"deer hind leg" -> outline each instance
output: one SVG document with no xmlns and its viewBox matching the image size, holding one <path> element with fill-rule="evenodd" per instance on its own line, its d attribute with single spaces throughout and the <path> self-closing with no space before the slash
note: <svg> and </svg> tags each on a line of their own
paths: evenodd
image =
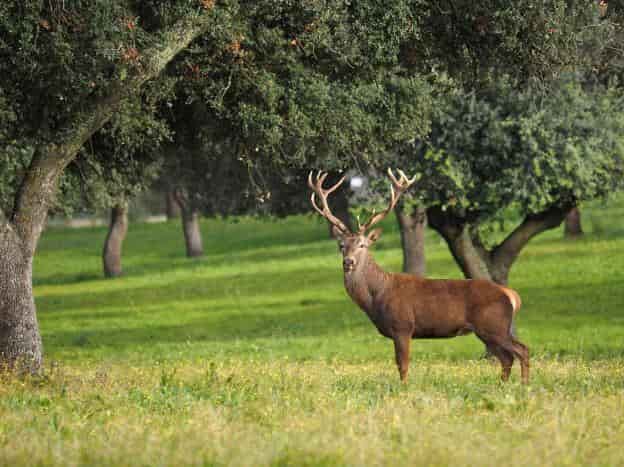
<svg viewBox="0 0 624 467">
<path fill-rule="evenodd" d="M 502 368 L 501 380 L 504 382 L 508 381 L 513 364 L 514 360 L 513 353 L 509 352 L 500 346 L 495 344 L 488 343 L 487 346 L 488 352 L 494 356 L 497 357 L 501 364 Z"/>
<path fill-rule="evenodd" d="M 407 335 L 398 335 L 393 338 L 395 350 L 395 356 L 400 376 L 401 382 L 406 383 L 409 364 L 409 360 L 410 346 L 411 336 Z"/>
<path fill-rule="evenodd" d="M 500 347 L 513 357 L 520 359 L 521 371 L 521 380 L 523 384 L 528 384 L 529 378 L 529 357 L 527 347 L 516 339 L 511 334 L 510 328 L 512 321 L 512 313 L 511 309 L 497 305 L 493 305 L 482 310 L 476 317 L 476 322 L 473 323 L 477 336 L 487 345 Z"/>
<path fill-rule="evenodd" d="M 529 351 L 527 346 L 522 343 L 512 336 L 511 339 L 515 352 L 518 357 L 520 361 L 521 367 L 521 380 L 523 384 L 528 384 L 529 380 L 529 369 L 530 365 L 529 360 Z"/>
<path fill-rule="evenodd" d="M 512 355 L 520 360 L 521 370 L 521 382 L 524 384 L 528 384 L 529 380 L 529 357 L 528 348 L 523 344 L 511 336 L 507 336 L 504 338 L 494 338 L 493 341 L 504 350 L 512 354 Z"/>
</svg>

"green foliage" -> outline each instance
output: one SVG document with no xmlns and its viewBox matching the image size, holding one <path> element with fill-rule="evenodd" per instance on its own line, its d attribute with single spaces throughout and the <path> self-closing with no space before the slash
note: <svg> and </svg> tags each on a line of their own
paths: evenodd
<svg viewBox="0 0 624 467">
<path fill-rule="evenodd" d="M 180 77 L 171 107 L 163 112 L 176 132 L 174 147 L 186 148 L 168 159 L 166 172 L 207 213 L 221 212 L 224 205 L 237 205 L 238 210 L 267 210 L 254 202 L 271 198 L 268 210 L 283 212 L 286 205 L 296 211 L 301 203 L 284 201 L 283 180 L 301 180 L 301 172 L 311 166 L 337 170 L 372 160 L 428 131 L 429 86 L 421 77 L 395 73 L 401 42 L 414 34 L 405 26 L 413 21 L 408 2 L 395 2 L 384 9 L 366 2 L 350 5 L 318 1 L 288 3 L 267 1 L 244 4 L 231 29 L 220 34 L 205 34 L 188 52 L 181 54 L 173 65 L 172 74 Z M 219 175 L 225 170 L 230 177 Z"/>
<path fill-rule="evenodd" d="M 501 214 L 506 207 L 513 205 L 523 214 L 539 212 L 551 206 L 574 203 L 605 196 L 622 187 L 624 164 L 624 143 L 621 138 L 624 131 L 623 97 L 613 89 L 595 88 L 589 91 L 574 81 L 565 81 L 545 93 L 531 88 L 521 92 L 504 82 L 479 92 L 454 91 L 439 96 L 429 139 L 417 142 L 413 152 L 407 151 L 404 168 L 423 175 L 417 189 L 420 197 L 426 205 L 439 204 L 472 221 L 483 221 Z"/>
<path fill-rule="evenodd" d="M 144 49 L 160 42 L 162 28 L 182 18 L 195 17 L 200 11 L 215 22 L 210 26 L 227 28 L 228 14 L 214 13 L 214 4 L 207 6 L 195 1 L 138 2 L 122 0 L 110 2 L 98 1 L 67 2 L 59 0 L 43 1 L 4 1 L 0 7 L 0 127 L 0 187 L 0 207 L 11 214 L 15 195 L 24 178 L 25 172 L 35 151 L 43 145 L 70 142 L 77 126 L 88 123 L 77 121 L 77 116 L 100 100 L 112 102 L 119 98 L 119 89 L 131 76 L 143 76 L 149 63 L 142 55 Z M 56 209 L 68 209 L 83 202 L 81 190 L 87 187 L 91 204 L 109 204 L 117 198 L 129 195 L 152 178 L 155 150 L 169 132 L 164 124 L 156 119 L 156 103 L 168 97 L 172 86 L 165 80 L 161 80 L 127 102 L 121 102 L 114 120 L 82 150 L 82 168 L 73 167 L 60 184 L 65 197 L 57 202 Z M 218 10 L 226 11 L 230 6 L 224 6 Z M 101 117 L 95 114 L 84 119 Z"/>
<path fill-rule="evenodd" d="M 581 68 L 589 72 L 596 59 L 604 52 L 615 37 L 616 21 L 600 17 L 598 2 L 570 2 L 566 0 L 549 0 L 538 2 L 527 0 L 510 2 L 503 0 L 470 1 L 443 0 L 429 3 L 420 27 L 421 42 L 405 48 L 403 60 L 420 70 L 423 65 L 448 73 L 462 83 L 472 86 L 479 86 L 502 74 L 509 74 L 521 82 L 547 82 L 569 71 Z"/>
<path fill-rule="evenodd" d="M 0 9 L 0 48 L 2 85 L 19 118 L 19 124 L 15 126 L 16 137 L 49 140 L 53 137 L 54 132 L 66 119 L 80 110 L 84 102 L 105 92 L 112 76 L 139 64 L 132 50 L 145 44 L 146 38 L 138 32 L 141 28 L 129 25 L 135 20 L 125 2 L 64 2 L 55 0 L 50 2 L 31 1 L 19 2 L 4 2 Z"/>
<path fill-rule="evenodd" d="M 131 100 L 124 100 L 113 117 L 91 140 L 81 151 L 76 160 L 69 166 L 60 182 L 60 196 L 55 205 L 56 209 L 68 214 L 75 210 L 90 210 L 109 207 L 126 202 L 149 187 L 159 176 L 163 164 L 161 146 L 172 138 L 170 127 L 158 116 L 158 105 L 168 81 L 161 79 L 146 88 L 145 92 Z"/>
<path fill-rule="evenodd" d="M 26 148 L 20 148 L 16 145 L 11 145 L 6 147 L 5 152 L 5 157 L 0 158 L 0 209 L 4 212 L 10 212 L 14 198 L 16 187 L 19 185 L 32 157 L 32 152 Z"/>
</svg>

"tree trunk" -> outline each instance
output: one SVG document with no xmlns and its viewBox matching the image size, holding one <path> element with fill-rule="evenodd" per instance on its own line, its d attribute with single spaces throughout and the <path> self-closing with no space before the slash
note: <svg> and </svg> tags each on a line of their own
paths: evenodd
<svg viewBox="0 0 624 467">
<path fill-rule="evenodd" d="M 403 256 L 403 272 L 413 274 L 424 278 L 426 272 L 425 249 L 425 238 L 426 212 L 424 208 L 420 207 L 415 207 L 411 213 L 406 212 L 406 208 L 402 206 L 396 206 L 395 212 L 400 231 Z"/>
<path fill-rule="evenodd" d="M 480 242 L 476 241 L 470 226 L 465 220 L 447 210 L 445 211 L 438 207 L 431 207 L 426 210 L 428 222 L 431 227 L 439 233 L 446 242 L 448 247 L 456 262 L 462 271 L 465 277 L 471 279 L 485 279 L 492 280 L 489 268 L 488 253 Z"/>
<path fill-rule="evenodd" d="M 195 210 L 182 208 L 182 223 L 185 240 L 186 250 L 187 257 L 199 257 L 203 255 L 203 248 L 199 220 L 199 213 Z"/>
<path fill-rule="evenodd" d="M 32 257 L 24 254 L 20 240 L 11 226 L 5 223 L 0 225 L 0 286 L 0 358 L 3 369 L 13 369 L 23 372 L 35 373 L 40 367 L 42 363 L 43 349 L 37 321 L 35 304 L 32 289 Z"/>
<path fill-rule="evenodd" d="M 177 200 L 173 190 L 167 190 L 166 195 L 166 214 L 167 220 L 171 220 L 180 218 L 181 214 L 181 209 L 180 205 Z"/>
<path fill-rule="evenodd" d="M 110 278 L 122 275 L 122 263 L 121 259 L 123 242 L 126 236 L 128 225 L 128 206 L 126 202 L 112 208 L 109 229 L 105 242 L 102 256 L 103 262 L 104 276 Z"/>
<path fill-rule="evenodd" d="M 579 208 L 575 206 L 568 212 L 565 218 L 564 231 L 564 238 L 576 238 L 584 234 L 581 223 L 581 214 Z"/>
</svg>

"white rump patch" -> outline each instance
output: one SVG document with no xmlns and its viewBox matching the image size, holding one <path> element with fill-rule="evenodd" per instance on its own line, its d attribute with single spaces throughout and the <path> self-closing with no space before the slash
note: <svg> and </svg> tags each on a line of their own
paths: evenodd
<svg viewBox="0 0 624 467">
<path fill-rule="evenodd" d="M 518 307 L 518 303 L 514 293 L 509 289 L 502 287 L 501 286 L 502 291 L 506 294 L 511 303 L 513 312 L 515 313 Z"/>
</svg>

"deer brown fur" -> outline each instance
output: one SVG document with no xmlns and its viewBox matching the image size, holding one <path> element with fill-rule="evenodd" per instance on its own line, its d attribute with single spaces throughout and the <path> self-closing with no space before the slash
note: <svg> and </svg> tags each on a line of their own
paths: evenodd
<svg viewBox="0 0 624 467">
<path fill-rule="evenodd" d="M 344 285 L 352 300 L 365 312 L 381 334 L 393 340 L 398 368 L 401 380 L 405 381 L 407 377 L 411 338 L 447 338 L 473 333 L 484 342 L 490 352 L 498 358 L 502 367 L 502 381 L 508 380 L 515 357 L 520 360 L 522 382 L 527 384 L 529 379 L 529 349 L 511 335 L 511 323 L 521 304 L 519 295 L 515 291 L 486 280 L 444 280 L 426 279 L 408 274 L 387 273 L 377 264 L 368 249 L 380 237 L 381 229 L 375 229 L 366 235 L 366 230 L 379 221 L 392 210 L 401 194 L 413 183 L 400 171 L 401 178 L 397 180 L 389 170 L 390 178 L 398 194 L 392 189 L 390 207 L 381 213 L 374 216 L 355 233 L 351 232 L 331 214 L 326 198 L 343 180 L 326 191 L 321 187 L 325 177 L 320 172 L 314 185 L 310 174 L 309 183 L 314 192 L 312 202 L 315 209 L 333 223 L 343 257 Z M 315 203 L 315 195 L 320 196 L 322 209 Z"/>
</svg>

